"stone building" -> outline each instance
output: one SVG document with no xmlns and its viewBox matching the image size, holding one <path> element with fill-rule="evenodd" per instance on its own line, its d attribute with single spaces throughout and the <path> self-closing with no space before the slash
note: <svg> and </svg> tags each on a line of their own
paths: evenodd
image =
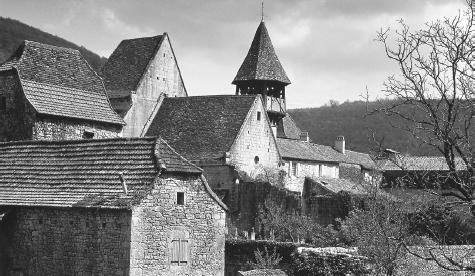
<svg viewBox="0 0 475 276">
<path fill-rule="evenodd" d="M 52 46 L 26 40 L 18 49 L 9 60 L 0 66 L 0 141 L 29 140 L 53 140 L 118 137 L 124 122 L 112 109 L 109 102 L 101 79 L 77 50 Z"/>
<path fill-rule="evenodd" d="M 165 97 L 179 97 L 188 96 L 168 34 L 164 33 L 163 35 L 125 40 L 122 41 L 111 55 L 102 70 L 102 74 L 109 98 L 115 111 L 121 115 L 126 123 L 122 133 L 124 137 L 143 137 L 147 131 L 151 122 Z"/>
<path fill-rule="evenodd" d="M 207 275 L 220 276 L 224 274 L 225 206 L 212 191 L 203 175 L 201 170 L 179 155 L 161 138 L 139 138 L 131 139 L 117 138 L 113 139 L 65 141 L 35 141 L 0 143 L 0 275 Z"/>
<path fill-rule="evenodd" d="M 334 147 L 316 144 L 309 141 L 308 137 L 303 136 L 304 140 L 286 139 L 278 138 L 277 142 L 283 161 L 282 169 L 288 173 L 285 179 L 285 186 L 288 190 L 301 192 L 304 184 L 305 178 L 322 179 L 345 179 L 357 183 L 364 181 L 368 182 L 372 182 L 376 171 L 376 166 L 373 160 L 368 154 L 352 151 L 345 149 L 344 137 L 340 136 L 336 138 Z"/>
<path fill-rule="evenodd" d="M 277 168 L 280 160 L 277 146 L 261 96 L 257 95 L 237 96 L 225 95 L 207 96 L 165 98 L 146 135 L 151 136 L 160 136 L 167 140 L 180 154 L 200 167 L 204 169 L 207 178 L 212 188 L 223 193 L 232 193 L 239 171 L 244 172 L 249 175 L 256 175 L 266 168 Z"/>
</svg>

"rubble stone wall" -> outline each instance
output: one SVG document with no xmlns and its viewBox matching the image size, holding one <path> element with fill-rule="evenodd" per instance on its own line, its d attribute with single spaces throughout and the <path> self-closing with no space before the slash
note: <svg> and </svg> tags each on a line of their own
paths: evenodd
<svg viewBox="0 0 475 276">
<path fill-rule="evenodd" d="M 179 176 L 168 174 L 163 174 L 156 180 L 151 194 L 146 197 L 139 206 L 134 207 L 132 214 L 131 260 L 131 275 L 196 276 L 224 276 L 225 221 L 226 217 L 225 212 L 215 201 L 206 190 L 199 176 Z M 187 264 L 174 264 L 171 259 L 173 239 L 184 239 L 188 242 L 187 253 L 189 257 Z M 177 192 L 184 192 L 185 204 L 181 205 L 177 204 Z"/>
<path fill-rule="evenodd" d="M 34 120 L 32 108 L 25 99 L 24 95 L 21 91 L 21 87 L 17 75 L 12 71 L 8 71 L 6 72 L 0 72 L 0 97 L 5 98 L 6 102 L 6 110 L 0 110 L 0 142 L 9 141 L 13 141 L 30 139 L 32 132 L 32 128 Z"/>
<path fill-rule="evenodd" d="M 261 172 L 262 167 L 278 169 L 279 157 L 277 146 L 273 136 L 272 130 L 266 118 L 266 112 L 261 101 L 257 101 L 250 113 L 248 118 L 244 124 L 235 142 L 230 151 L 231 156 L 230 163 L 240 169 L 252 176 Z M 260 112 L 260 119 L 258 120 L 257 112 Z M 259 158 L 256 165 L 255 158 Z"/>
<path fill-rule="evenodd" d="M 1 234 L 8 244 L 7 255 L 7 275 L 128 275 L 129 267 L 130 241 L 130 211 L 100 210 L 92 210 L 68 208 L 18 208 L 8 213 L 0 223 Z"/>
<path fill-rule="evenodd" d="M 46 118 L 38 118 L 34 125 L 32 137 L 33 140 L 63 140 L 84 139 L 84 133 L 89 132 L 94 134 L 93 139 L 118 138 L 120 134 L 121 127 L 107 124 L 95 123 L 64 118 L 59 118 L 50 117 Z"/>
</svg>

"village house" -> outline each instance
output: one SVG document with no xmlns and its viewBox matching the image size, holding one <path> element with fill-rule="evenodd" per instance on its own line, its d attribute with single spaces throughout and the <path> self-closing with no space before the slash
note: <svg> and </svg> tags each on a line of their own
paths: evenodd
<svg viewBox="0 0 475 276">
<path fill-rule="evenodd" d="M 54 140 L 104 138 L 118 137 L 124 122 L 112 109 L 109 102 L 101 79 L 77 50 L 53 46 L 30 41 L 25 41 L 8 61 L 0 65 L 0 141 L 31 140 Z"/>
<path fill-rule="evenodd" d="M 223 197 L 232 197 L 239 171 L 251 176 L 261 173 L 263 169 L 270 168 L 277 169 L 280 159 L 274 136 L 260 95 L 238 96 L 226 95 L 206 96 L 165 98 L 146 135 L 151 136 L 160 136 L 169 141 L 170 145 L 186 158 L 202 168 L 212 188 L 220 193 L 224 193 Z"/>
<path fill-rule="evenodd" d="M 160 138 L 111 139 L 64 141 L 31 141 L 0 143 L 0 275 L 205 275 L 220 276 L 224 274 L 225 205 L 219 200 L 208 185 L 200 169 L 182 157 Z"/>
<path fill-rule="evenodd" d="M 143 137 L 147 131 L 151 122 L 165 97 L 185 97 L 187 93 L 168 34 L 166 33 L 157 36 L 123 40 L 111 55 L 102 70 L 102 74 L 109 98 L 115 111 L 122 116 L 126 123 L 122 133 L 123 137 Z"/>
</svg>

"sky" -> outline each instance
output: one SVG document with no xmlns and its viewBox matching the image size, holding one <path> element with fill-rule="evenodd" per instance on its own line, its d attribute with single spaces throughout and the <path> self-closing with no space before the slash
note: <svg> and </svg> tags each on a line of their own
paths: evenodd
<svg viewBox="0 0 475 276">
<path fill-rule="evenodd" d="M 109 57 L 121 40 L 168 33 L 189 95 L 233 94 L 235 90 L 231 83 L 246 55 L 261 18 L 261 0 L 137 0 L 133 1 L 117 0 L 104 1 L 81 0 L 0 0 L 0 16 L 12 18 L 83 46 L 104 57 Z M 397 67 L 386 58 L 382 45 L 375 41 L 377 31 L 383 28 L 398 29 L 397 20 L 402 19 L 414 29 L 421 28 L 424 23 L 456 15 L 464 6 L 464 0 L 266 0 L 264 4 L 264 19 L 277 54 L 292 83 L 286 89 L 288 108 L 319 107 L 334 99 L 339 102 L 361 100 L 367 90 L 371 99 L 383 98 L 382 85 L 388 76 L 397 73 Z"/>
</svg>

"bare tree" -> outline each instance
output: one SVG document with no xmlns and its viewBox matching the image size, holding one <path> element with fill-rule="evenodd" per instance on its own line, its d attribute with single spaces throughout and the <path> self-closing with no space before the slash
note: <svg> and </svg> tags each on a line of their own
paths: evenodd
<svg viewBox="0 0 475 276">
<path fill-rule="evenodd" d="M 394 126 L 409 132 L 422 143 L 433 148 L 444 157 L 450 173 L 439 180 L 441 184 L 450 177 L 451 188 L 436 193 L 441 196 L 451 196 L 458 199 L 453 203 L 469 205 L 474 212 L 474 177 L 473 140 L 474 128 L 472 120 L 475 114 L 474 101 L 475 59 L 474 0 L 467 0 L 466 9 L 453 18 L 447 18 L 426 24 L 422 29 L 412 30 L 403 20 L 399 21 L 400 26 L 397 30 L 383 29 L 378 32 L 377 39 L 384 47 L 387 57 L 396 63 L 399 69 L 399 74 L 390 76 L 383 86 L 387 97 L 395 98 L 395 101 L 384 101 L 382 107 L 375 111 L 396 119 Z M 450 262 L 456 269 L 474 271 L 473 267 L 457 262 L 445 254 L 431 254 L 423 258 L 439 263 L 443 260 Z M 457 173 L 461 168 L 466 174 Z"/>
<path fill-rule="evenodd" d="M 396 98 L 395 101 L 385 101 L 385 106 L 377 110 L 387 115 L 396 118 L 400 123 L 396 126 L 411 133 L 423 143 L 430 146 L 443 155 L 450 171 L 450 176 L 454 182 L 453 189 L 441 193 L 441 195 L 456 197 L 460 203 L 472 205 L 474 188 L 472 180 L 474 176 L 472 135 L 474 134 L 474 127 L 472 121 L 475 114 L 474 102 L 475 58 L 475 37 L 473 0 L 467 0 L 467 9 L 453 18 L 447 18 L 426 24 L 424 28 L 413 31 L 400 19 L 400 29 L 393 32 L 389 29 L 378 31 L 377 39 L 384 47 L 387 57 L 396 63 L 400 70 L 400 74 L 390 76 L 384 85 L 384 92 L 390 97 Z M 466 170 L 468 177 L 462 177 L 455 172 L 462 167 Z"/>
</svg>

